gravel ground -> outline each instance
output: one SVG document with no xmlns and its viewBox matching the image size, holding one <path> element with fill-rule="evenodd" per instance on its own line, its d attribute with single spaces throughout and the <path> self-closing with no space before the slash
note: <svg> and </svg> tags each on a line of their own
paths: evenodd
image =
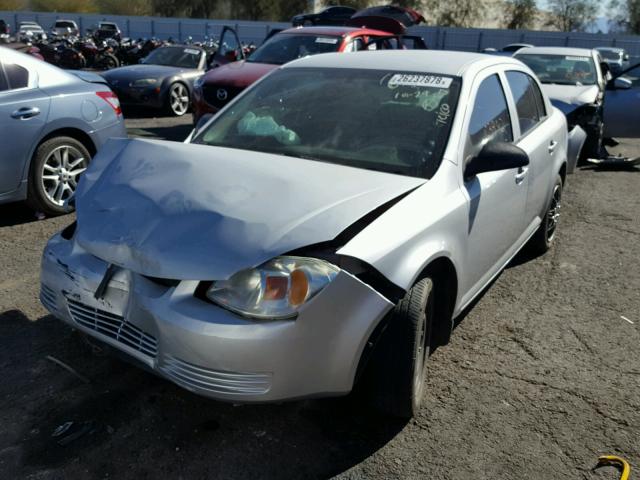
<svg viewBox="0 0 640 480">
<path fill-rule="evenodd" d="M 351 398 L 255 406 L 235 406 L 203 399 L 124 362 L 91 348 L 72 330 L 47 314 L 38 301 L 39 256 L 48 237 L 72 221 L 72 216 L 38 221 L 21 205 L 0 206 L 0 339 L 0 425 L 0 477 L 41 479 L 74 478 L 315 478 L 550 479 L 618 479 L 612 467 L 590 472 L 600 454 L 620 454 L 640 468 L 640 274 L 636 249 L 640 232 L 640 169 L 625 171 L 582 169 L 568 179 L 558 241 L 547 255 L 537 258 L 517 257 L 458 324 L 450 344 L 432 354 L 425 407 L 409 424 L 379 418 L 365 411 Z M 182 140 L 190 130 L 190 119 L 155 119 L 144 113 L 127 122 L 132 134 Z M 63 446 L 51 433 L 66 421 L 85 434 Z M 50 355 L 73 367 L 89 384 L 47 359 Z M 625 152 L 640 154 L 640 143 L 622 145 Z"/>
</svg>

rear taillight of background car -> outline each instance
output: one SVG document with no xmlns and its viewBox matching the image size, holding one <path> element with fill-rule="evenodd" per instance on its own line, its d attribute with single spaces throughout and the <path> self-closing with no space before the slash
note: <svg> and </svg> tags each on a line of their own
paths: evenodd
<svg viewBox="0 0 640 480">
<path fill-rule="evenodd" d="M 102 91 L 95 94 L 101 98 L 110 105 L 118 116 L 122 115 L 122 111 L 121 107 L 120 102 L 116 94 L 111 91 Z"/>
</svg>

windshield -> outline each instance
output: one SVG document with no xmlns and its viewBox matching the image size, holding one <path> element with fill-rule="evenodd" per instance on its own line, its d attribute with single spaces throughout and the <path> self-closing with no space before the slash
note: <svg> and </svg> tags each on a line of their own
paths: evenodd
<svg viewBox="0 0 640 480">
<path fill-rule="evenodd" d="M 73 22 L 67 21 L 57 21 L 55 25 L 57 29 L 58 28 L 76 28 L 75 24 Z"/>
<path fill-rule="evenodd" d="M 114 31 L 118 29 L 117 28 L 115 24 L 107 24 L 103 23 L 99 25 L 99 28 L 103 30 L 110 30 Z"/>
<path fill-rule="evenodd" d="M 153 51 L 144 59 L 143 63 L 146 64 L 160 65 L 196 69 L 199 65 L 201 57 L 201 51 L 197 49 L 178 47 L 162 47 Z"/>
<path fill-rule="evenodd" d="M 263 45 L 258 48 L 246 61 L 252 62 L 274 64 L 280 65 L 299 58 L 322 53 L 337 52 L 340 46 L 341 37 L 337 36 L 322 35 L 292 34 L 277 34 L 270 39 Z"/>
<path fill-rule="evenodd" d="M 447 142 L 459 92 L 460 82 L 458 78 L 421 73 L 410 73 L 375 70 L 292 68 L 277 71 L 267 77 L 226 109 L 195 139 L 194 143 L 265 152 L 317 160 L 392 173 L 429 178 L 436 172 Z"/>
<path fill-rule="evenodd" d="M 538 77 L 543 84 L 576 85 L 592 85 L 597 82 L 597 78 L 595 66 L 592 58 L 587 56 L 554 55 L 546 54 L 521 54 L 514 57 L 525 63 Z"/>
</svg>

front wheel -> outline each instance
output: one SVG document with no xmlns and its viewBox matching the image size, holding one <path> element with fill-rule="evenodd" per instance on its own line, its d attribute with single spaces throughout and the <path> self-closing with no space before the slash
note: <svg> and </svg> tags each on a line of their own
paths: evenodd
<svg viewBox="0 0 640 480">
<path fill-rule="evenodd" d="M 429 355 L 431 351 L 431 336 L 434 319 L 433 282 L 430 278 L 424 278 L 415 284 L 398 303 L 390 314 L 387 327 L 374 351 L 369 365 L 367 382 L 371 401 L 374 407 L 384 413 L 403 418 L 411 418 L 419 411 L 423 395 Z"/>
<path fill-rule="evenodd" d="M 529 242 L 528 248 L 535 254 L 543 254 L 549 250 L 555 238 L 561 210 L 563 185 L 562 178 L 557 174 L 551 196 L 548 202 L 547 210 L 538 229 Z"/>
<path fill-rule="evenodd" d="M 34 210 L 53 216 L 65 213 L 64 202 L 74 194 L 81 174 L 85 171 L 91 159 L 90 153 L 82 143 L 71 137 L 55 137 L 44 142 L 37 148 L 30 167 L 27 202 Z"/>
<path fill-rule="evenodd" d="M 116 56 L 111 54 L 107 53 L 102 55 L 100 59 L 97 63 L 96 67 L 100 69 L 107 70 L 119 67 L 119 61 Z"/>
<path fill-rule="evenodd" d="M 185 85 L 181 83 L 175 83 L 169 88 L 168 101 L 168 109 L 169 113 L 175 116 L 182 116 L 187 112 L 189 105 L 189 93 Z"/>
</svg>

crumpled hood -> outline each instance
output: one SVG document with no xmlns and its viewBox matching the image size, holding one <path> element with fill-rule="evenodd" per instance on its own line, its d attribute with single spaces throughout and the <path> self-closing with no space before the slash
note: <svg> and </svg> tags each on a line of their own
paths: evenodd
<svg viewBox="0 0 640 480">
<path fill-rule="evenodd" d="M 595 85 L 580 86 L 570 85 L 542 84 L 543 89 L 554 105 L 566 114 L 574 110 L 578 107 L 587 104 L 595 103 L 599 94 L 599 87 Z"/>
<path fill-rule="evenodd" d="M 241 269 L 258 265 L 280 254 L 315 243 L 331 240 L 352 224 L 377 207 L 422 184 L 427 180 L 283 156 L 224 148 L 161 141 L 114 139 L 106 143 L 83 176 L 76 194 L 78 229 L 75 237 L 78 244 L 90 253 L 106 261 L 148 276 L 174 279 L 209 280 L 224 279 Z"/>
<path fill-rule="evenodd" d="M 204 77 L 204 82 L 209 85 L 218 85 L 238 87 L 247 87 L 268 73 L 279 67 L 279 65 L 272 64 L 258 63 L 243 61 L 237 61 L 209 70 Z"/>
</svg>

